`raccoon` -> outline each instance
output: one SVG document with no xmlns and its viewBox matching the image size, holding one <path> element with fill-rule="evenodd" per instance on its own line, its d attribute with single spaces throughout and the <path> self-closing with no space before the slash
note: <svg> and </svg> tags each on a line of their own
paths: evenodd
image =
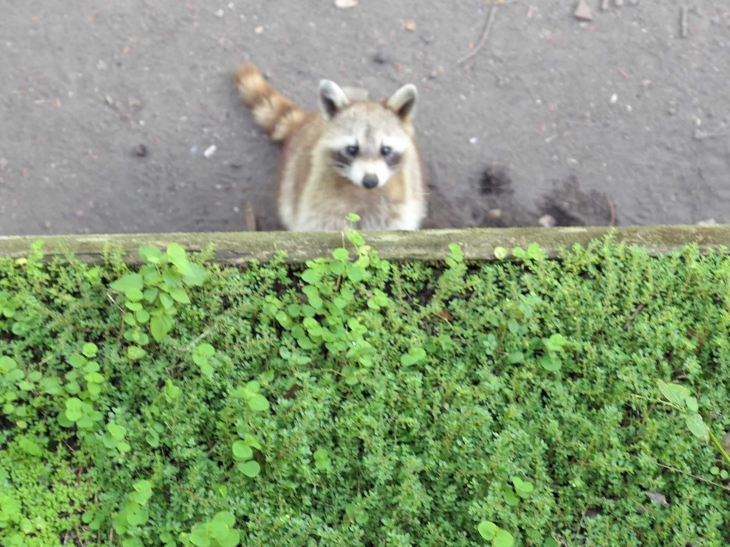
<svg viewBox="0 0 730 547">
<path fill-rule="evenodd" d="M 388 99 L 381 102 L 366 100 L 358 96 L 350 96 L 334 82 L 323 79 L 319 85 L 319 111 L 306 111 L 273 88 L 253 64 L 241 64 L 235 72 L 235 83 L 243 100 L 251 109 L 256 121 L 274 142 L 283 143 L 283 152 L 276 187 L 276 200 L 278 215 L 285 228 L 292 231 L 319 231 L 344 229 L 349 213 L 356 213 L 361 219 L 358 228 L 366 230 L 414 230 L 419 228 L 426 214 L 426 188 L 421 157 L 417 147 L 412 123 L 418 92 L 414 85 L 404 85 Z"/>
</svg>

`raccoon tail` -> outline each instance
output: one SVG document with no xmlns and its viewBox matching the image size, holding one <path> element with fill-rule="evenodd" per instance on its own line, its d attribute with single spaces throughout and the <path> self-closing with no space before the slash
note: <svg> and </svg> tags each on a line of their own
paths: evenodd
<svg viewBox="0 0 730 547">
<path fill-rule="evenodd" d="M 274 142 L 283 142 L 291 135 L 304 120 L 306 116 L 306 112 L 268 83 L 255 65 L 248 63 L 243 63 L 237 68 L 234 75 L 235 84 L 244 103 L 250 107 L 256 121 Z"/>
</svg>

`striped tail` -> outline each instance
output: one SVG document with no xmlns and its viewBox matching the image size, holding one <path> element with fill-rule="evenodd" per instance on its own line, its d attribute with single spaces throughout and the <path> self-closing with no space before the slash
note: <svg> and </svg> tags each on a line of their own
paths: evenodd
<svg viewBox="0 0 730 547">
<path fill-rule="evenodd" d="M 246 62 L 237 68 L 234 75 L 235 84 L 244 103 L 250 107 L 256 121 L 274 142 L 283 142 L 298 128 L 305 119 L 306 115 L 305 111 L 295 104 L 288 98 L 280 93 L 264 79 L 258 68 L 252 64 Z"/>
</svg>

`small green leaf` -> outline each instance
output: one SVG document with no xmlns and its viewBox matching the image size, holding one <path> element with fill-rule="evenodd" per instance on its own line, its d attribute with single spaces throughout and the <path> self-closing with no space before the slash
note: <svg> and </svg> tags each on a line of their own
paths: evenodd
<svg viewBox="0 0 730 547">
<path fill-rule="evenodd" d="M 160 438 L 158 433 L 153 429 L 151 429 L 146 433 L 145 438 L 146 442 L 153 448 L 158 448 L 160 444 Z"/>
<path fill-rule="evenodd" d="M 4 357 L 0 357 L 0 373 L 6 373 L 17 368 L 17 364 L 14 359 L 7 356 L 2 356 Z"/>
<path fill-rule="evenodd" d="M 321 274 L 319 270 L 312 269 L 308 269 L 301 273 L 301 277 L 306 283 L 310 284 L 314 284 L 318 282 L 321 278 Z"/>
<path fill-rule="evenodd" d="M 190 287 L 203 285 L 209 276 L 209 272 L 205 268 L 198 264 L 194 263 L 189 263 L 187 273 L 184 273 L 183 278 L 183 282 Z"/>
<path fill-rule="evenodd" d="M 174 304 L 174 300 L 172 296 L 168 293 L 162 292 L 159 296 L 160 303 L 161 303 L 163 307 L 167 309 L 171 308 Z"/>
<path fill-rule="evenodd" d="M 144 298 L 148 303 L 152 303 L 157 297 L 159 290 L 158 288 L 151 288 L 144 291 Z"/>
<path fill-rule="evenodd" d="M 171 290 L 170 295 L 174 300 L 182 304 L 188 304 L 191 302 L 187 294 L 184 289 L 180 288 L 175 288 Z"/>
<path fill-rule="evenodd" d="M 534 485 L 528 481 L 524 481 L 517 477 L 513 477 L 513 482 L 516 492 L 520 497 L 524 499 L 528 497 L 534 489 Z"/>
<path fill-rule="evenodd" d="M 354 213 L 350 213 L 347 217 L 349 221 L 355 223 L 360 221 L 361 219 L 362 218 L 358 215 Z"/>
<path fill-rule="evenodd" d="M 508 505 L 513 507 L 519 505 L 519 498 L 511 488 L 504 492 L 504 497 L 505 501 Z"/>
<path fill-rule="evenodd" d="M 367 512 L 363 510 L 361 510 L 357 515 L 355 518 L 356 523 L 362 525 L 366 524 L 369 520 L 369 516 Z"/>
<path fill-rule="evenodd" d="M 154 339 L 158 342 L 162 341 L 167 335 L 171 329 L 172 325 L 172 320 L 164 316 L 160 315 L 155 315 L 157 316 L 153 316 L 150 322 L 150 330 L 152 335 Z"/>
<path fill-rule="evenodd" d="M 223 523 L 230 528 L 233 528 L 235 524 L 235 518 L 233 514 L 229 512 L 222 511 L 216 514 L 213 519 L 214 522 L 219 522 Z"/>
<path fill-rule="evenodd" d="M 408 353 L 401 356 L 400 363 L 405 366 L 410 366 L 418 363 L 422 361 L 426 358 L 426 353 L 424 349 L 420 347 L 411 347 Z"/>
<path fill-rule="evenodd" d="M 270 405 L 268 401 L 263 395 L 255 394 L 248 399 L 248 405 L 251 410 L 262 412 L 268 410 Z"/>
<path fill-rule="evenodd" d="M 117 440 L 123 440 L 126 434 L 126 429 L 123 427 L 113 423 L 109 423 L 107 426 L 107 429 L 113 438 Z"/>
<path fill-rule="evenodd" d="M 133 302 L 138 302 L 143 299 L 144 296 L 141 290 L 133 287 L 127 290 L 125 294 L 128 299 Z"/>
<path fill-rule="evenodd" d="M 513 352 L 508 355 L 508 361 L 510 364 L 514 364 L 519 363 L 524 361 L 524 356 L 523 352 L 517 351 Z"/>
<path fill-rule="evenodd" d="M 82 414 L 82 403 L 80 399 L 76 398 L 70 398 L 65 402 L 66 409 L 65 414 L 66 418 L 72 422 L 75 422 L 81 418 Z"/>
<path fill-rule="evenodd" d="M 127 352 L 128 358 L 134 360 L 138 360 L 142 358 L 146 355 L 146 351 L 138 346 L 129 346 Z"/>
<path fill-rule="evenodd" d="M 503 247 L 499 246 L 494 249 L 494 251 L 495 257 L 500 260 L 504 260 L 508 255 L 508 250 Z"/>
<path fill-rule="evenodd" d="M 141 244 L 139 251 L 140 256 L 143 260 L 152 264 L 160 264 L 162 260 L 162 252 L 157 247 L 149 245 Z"/>
<path fill-rule="evenodd" d="M 524 258 L 526 255 L 525 250 L 519 247 L 515 247 L 512 251 L 513 256 L 517 257 L 518 258 Z"/>
<path fill-rule="evenodd" d="M 214 520 L 209 526 L 209 535 L 217 541 L 227 536 L 229 532 L 229 526 L 223 522 Z"/>
<path fill-rule="evenodd" d="M 492 522 L 488 521 L 482 521 L 478 526 L 478 530 L 483 539 L 488 541 L 493 540 L 499 530 L 498 526 Z"/>
<path fill-rule="evenodd" d="M 234 442 L 232 448 L 233 454 L 236 459 L 243 460 L 250 460 L 253 456 L 253 452 L 249 445 L 244 442 L 239 440 Z"/>
<path fill-rule="evenodd" d="M 528 258 L 530 258 L 534 260 L 538 260 L 543 258 L 543 252 L 537 243 L 533 243 L 528 246 L 527 253 Z"/>
<path fill-rule="evenodd" d="M 91 343 L 85 343 L 82 349 L 82 352 L 85 356 L 89 358 L 93 358 L 97 353 L 98 352 L 98 348 L 95 344 Z"/>
<path fill-rule="evenodd" d="M 541 366 L 546 370 L 551 372 L 555 372 L 560 370 L 562 365 L 561 361 L 556 357 L 549 355 L 542 355 L 539 360 Z"/>
<path fill-rule="evenodd" d="M 172 243 L 167 246 L 167 254 L 172 261 L 182 263 L 187 261 L 186 251 L 182 246 L 176 243 Z"/>
<path fill-rule="evenodd" d="M 699 438 L 706 440 L 708 437 L 708 429 L 701 416 L 695 413 L 690 415 L 686 417 L 685 421 L 687 426 L 694 435 Z"/>
<path fill-rule="evenodd" d="M 511 547 L 514 543 L 514 539 L 512 535 L 508 532 L 504 530 L 499 530 L 496 535 L 491 546 L 496 547 Z"/>
<path fill-rule="evenodd" d="M 261 470 L 260 466 L 255 460 L 250 460 L 250 461 L 239 463 L 237 467 L 241 473 L 247 476 L 252 478 L 258 476 Z"/>
<path fill-rule="evenodd" d="M 205 343 L 198 346 L 197 351 L 200 355 L 207 357 L 212 356 L 215 354 L 215 350 L 213 346 L 209 344 Z"/>
<path fill-rule="evenodd" d="M 143 277 L 139 274 L 128 274 L 111 284 L 112 289 L 119 292 L 124 293 L 133 288 L 140 290 L 142 290 L 144 286 Z"/>
<path fill-rule="evenodd" d="M 559 546 L 558 542 L 553 538 L 549 536 L 544 543 L 544 547 L 559 547 Z"/>
<path fill-rule="evenodd" d="M 691 396 L 690 390 L 683 386 L 678 384 L 666 383 L 661 380 L 657 380 L 658 387 L 667 400 L 671 403 L 681 408 L 685 408 L 685 399 Z"/>
<path fill-rule="evenodd" d="M 346 270 L 348 278 L 354 283 L 359 283 L 365 277 L 365 273 L 364 269 L 351 263 L 348 263 Z"/>
<path fill-rule="evenodd" d="M 230 530 L 227 535 L 223 538 L 218 540 L 219 547 L 236 547 L 240 542 L 240 532 L 237 530 Z"/>
<path fill-rule="evenodd" d="M 208 532 L 206 524 L 198 524 L 193 528 L 191 533 L 189 537 L 190 542 L 194 545 L 198 547 L 210 547 L 211 542 L 208 536 Z"/>
<path fill-rule="evenodd" d="M 347 250 L 343 248 L 339 248 L 334 250 L 333 255 L 335 259 L 342 261 L 348 261 L 349 259 L 349 254 Z"/>
<path fill-rule="evenodd" d="M 691 412 L 696 413 L 698 412 L 698 403 L 696 398 L 692 397 L 687 397 L 685 400 L 686 405 L 687 409 Z"/>
<path fill-rule="evenodd" d="M 68 360 L 70 365 L 75 368 L 80 367 L 86 364 L 87 360 L 86 358 L 79 354 L 72 354 Z"/>
</svg>

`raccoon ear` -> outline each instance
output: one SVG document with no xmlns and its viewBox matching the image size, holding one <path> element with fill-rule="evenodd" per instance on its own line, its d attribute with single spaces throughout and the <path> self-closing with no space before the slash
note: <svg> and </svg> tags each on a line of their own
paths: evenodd
<svg viewBox="0 0 730 547">
<path fill-rule="evenodd" d="M 413 116 L 418 93 L 414 84 L 409 84 L 402 87 L 392 95 L 385 105 L 392 110 L 404 121 L 408 121 Z"/>
<path fill-rule="evenodd" d="M 334 82 L 327 80 L 322 80 L 319 86 L 320 104 L 323 111 L 328 118 L 332 118 L 342 109 L 351 103 L 344 91 Z"/>
</svg>

